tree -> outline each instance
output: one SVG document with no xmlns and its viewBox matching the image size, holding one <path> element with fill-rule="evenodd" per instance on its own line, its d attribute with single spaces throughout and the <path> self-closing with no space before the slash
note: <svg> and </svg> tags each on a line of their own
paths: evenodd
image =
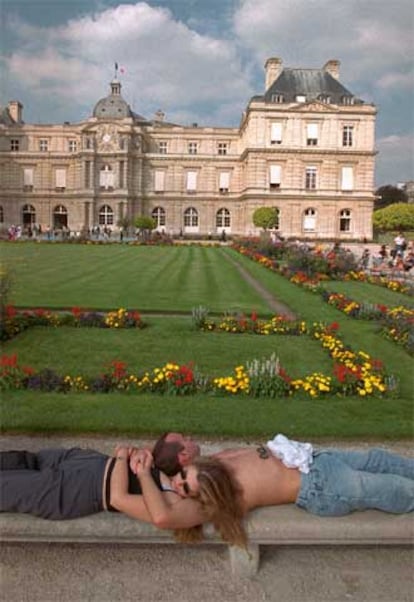
<svg viewBox="0 0 414 602">
<path fill-rule="evenodd" d="M 374 228 L 380 231 L 394 231 L 398 230 L 405 231 L 414 230 L 414 205 L 406 203 L 395 203 L 382 209 L 373 212 L 373 222 Z"/>
<path fill-rule="evenodd" d="M 273 207 L 260 207 L 254 211 L 253 216 L 253 222 L 256 227 L 263 228 L 264 231 L 275 227 L 278 225 L 279 213 L 277 208 Z"/>
<path fill-rule="evenodd" d="M 156 223 L 154 219 L 148 216 L 137 216 L 134 220 L 134 226 L 138 229 L 139 233 L 143 235 L 144 239 L 150 238 L 151 233 L 156 227 Z"/>
<path fill-rule="evenodd" d="M 383 208 L 395 203 L 404 203 L 408 202 L 408 197 L 404 190 L 401 189 L 392 185 L 385 185 L 380 187 L 376 190 L 375 194 L 378 198 L 374 201 L 374 208 L 375 210 Z"/>
</svg>

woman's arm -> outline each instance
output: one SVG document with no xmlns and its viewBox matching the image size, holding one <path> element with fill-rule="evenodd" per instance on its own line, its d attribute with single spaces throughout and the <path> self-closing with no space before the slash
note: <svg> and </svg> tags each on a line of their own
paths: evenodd
<svg viewBox="0 0 414 602">
<path fill-rule="evenodd" d="M 194 499 L 182 498 L 177 494 L 170 492 L 162 492 L 152 478 L 151 469 L 153 460 L 150 450 L 141 450 L 140 455 L 140 460 L 136 465 L 136 473 L 141 485 L 142 495 L 129 494 L 127 490 L 128 485 L 127 464 L 124 460 L 117 460 L 112 479 L 116 476 L 116 482 L 111 481 L 111 504 L 120 511 L 132 517 L 152 523 L 159 528 L 168 529 L 174 529 L 189 528 L 200 524 L 206 521 L 200 503 Z M 116 490 L 112 496 L 112 485 L 116 486 Z M 123 471 L 125 471 L 125 481 L 122 481 Z M 118 467 L 118 463 L 123 465 Z"/>
</svg>

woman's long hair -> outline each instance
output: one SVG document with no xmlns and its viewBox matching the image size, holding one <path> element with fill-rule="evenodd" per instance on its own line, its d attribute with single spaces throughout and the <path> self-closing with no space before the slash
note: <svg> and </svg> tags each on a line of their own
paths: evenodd
<svg viewBox="0 0 414 602">
<path fill-rule="evenodd" d="M 199 457 L 192 463 L 198 470 L 197 478 L 199 485 L 199 491 L 196 499 L 200 502 L 208 521 L 212 522 L 224 541 L 234 545 L 245 547 L 247 542 L 247 536 L 243 524 L 242 491 L 236 480 L 230 471 L 219 459 L 210 457 Z M 187 529 L 180 529 L 175 531 L 176 540 L 186 543 L 191 543 L 201 541 L 203 537 L 202 525 Z"/>
</svg>

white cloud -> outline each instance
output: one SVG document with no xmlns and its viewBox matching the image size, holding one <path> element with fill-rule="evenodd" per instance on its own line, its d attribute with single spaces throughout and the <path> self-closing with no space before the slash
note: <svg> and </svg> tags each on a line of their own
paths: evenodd
<svg viewBox="0 0 414 602">
<path fill-rule="evenodd" d="M 377 139 L 377 147 L 379 152 L 376 163 L 376 170 L 377 174 L 376 183 L 377 186 L 399 182 L 403 182 L 414 179 L 414 134 L 407 134 L 403 135 L 390 135 Z"/>
<path fill-rule="evenodd" d="M 245 102 L 253 92 L 244 73 L 235 47 L 231 42 L 196 33 L 174 18 L 168 9 L 154 8 L 142 2 L 133 5 L 123 5 L 75 20 L 57 28 L 44 29 L 19 25 L 15 30 L 20 39 L 19 47 L 8 59 L 10 78 L 20 80 L 40 97 L 43 93 L 46 100 L 50 93 L 66 101 L 73 95 L 83 104 L 89 102 L 91 111 L 98 98 L 108 94 L 108 82 L 113 76 L 113 66 L 116 61 L 125 67 L 126 73 L 123 79 L 123 94 L 136 111 L 145 115 L 160 107 L 168 113 L 171 108 L 180 107 L 181 111 L 198 102 L 204 107 L 209 102 L 216 105 L 212 112 L 218 114 L 218 104 Z"/>
</svg>

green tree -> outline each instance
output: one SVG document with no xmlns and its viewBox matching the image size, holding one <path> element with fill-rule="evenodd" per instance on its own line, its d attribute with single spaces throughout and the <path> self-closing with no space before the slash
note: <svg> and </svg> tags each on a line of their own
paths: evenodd
<svg viewBox="0 0 414 602">
<path fill-rule="evenodd" d="M 382 209 L 373 212 L 373 224 L 375 229 L 381 231 L 393 231 L 398 230 L 405 231 L 414 230 L 414 205 L 406 203 L 395 203 Z"/>
<path fill-rule="evenodd" d="M 140 235 L 142 235 L 144 239 L 148 239 L 151 235 L 152 230 L 156 229 L 156 223 L 154 219 L 148 216 L 136 216 L 134 220 L 134 224 Z"/>
<path fill-rule="evenodd" d="M 276 227 L 278 224 L 278 215 L 279 217 L 278 209 L 273 207 L 260 207 L 255 210 L 253 214 L 253 222 L 256 227 L 263 228 L 264 231 Z"/>
<path fill-rule="evenodd" d="M 375 194 L 377 198 L 374 203 L 374 210 L 384 208 L 392 204 L 399 203 L 406 203 L 408 199 L 407 195 L 404 190 L 401 189 L 392 185 L 385 185 L 380 187 L 376 190 Z"/>
</svg>

